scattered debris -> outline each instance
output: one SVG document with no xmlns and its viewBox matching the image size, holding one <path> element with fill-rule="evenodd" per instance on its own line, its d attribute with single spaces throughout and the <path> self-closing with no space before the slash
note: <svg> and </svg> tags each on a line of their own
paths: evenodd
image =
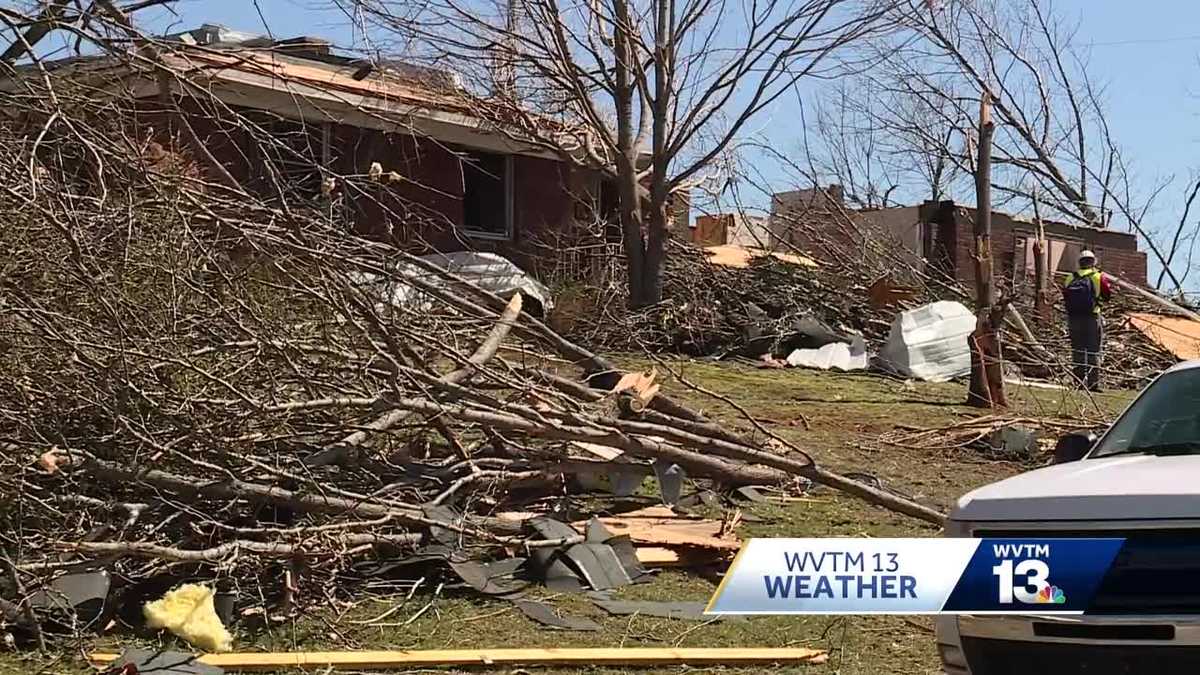
<svg viewBox="0 0 1200 675">
<path fill-rule="evenodd" d="M 884 275 L 870 284 L 867 290 L 867 295 L 870 301 L 870 306 L 874 309 L 881 309 L 901 307 L 914 301 L 920 294 L 919 289 L 898 285 L 888 275 Z"/>
<path fill-rule="evenodd" d="M 28 600 L 29 605 L 35 609 L 55 615 L 74 630 L 85 630 L 103 615 L 111 584 L 110 574 L 105 570 L 68 574 L 55 578 L 47 587 L 34 592 Z"/>
<path fill-rule="evenodd" d="M 976 316 L 960 302 L 940 301 L 916 309 L 903 312 L 895 318 L 886 343 L 879 352 L 879 361 L 884 368 L 902 376 L 934 382 L 945 382 L 970 373 L 970 355 L 967 338 L 976 328 Z"/>
<path fill-rule="evenodd" d="M 215 611 L 213 590 L 198 584 L 185 584 L 169 592 L 160 599 L 145 605 L 144 610 L 147 627 L 154 629 L 166 629 L 194 646 L 212 653 L 229 652 L 232 648 L 232 636 L 221 622 Z"/>
<path fill-rule="evenodd" d="M 1135 313 L 1126 315 L 1130 325 L 1142 333 L 1148 339 L 1169 352 L 1180 360 L 1200 359 L 1200 322 L 1187 318 L 1144 313 Z"/>
<path fill-rule="evenodd" d="M 546 286 L 519 268 L 511 261 L 495 253 L 460 251 L 462 252 L 436 253 L 418 257 L 418 259 L 474 284 L 486 291 L 506 298 L 518 293 L 535 303 L 529 309 L 538 314 L 552 310 L 554 305 L 552 294 Z M 429 273 L 414 263 L 397 262 L 389 278 L 373 273 L 357 273 L 349 276 L 365 287 L 375 287 L 380 294 L 396 306 L 431 308 L 431 301 L 411 286 L 396 281 L 411 276 L 422 276 L 429 279 Z"/>
<path fill-rule="evenodd" d="M 1028 461 L 1037 458 L 1041 452 L 1039 442 L 1041 434 L 1038 430 L 1016 424 L 1010 424 L 996 429 L 975 444 L 985 456 L 997 457 L 1012 460 L 1021 460 Z"/>
<path fill-rule="evenodd" d="M 634 511 L 617 516 L 598 518 L 599 522 L 616 534 L 628 536 L 633 542 L 658 546 L 707 548 L 734 552 L 740 548 L 740 541 L 731 533 L 722 531 L 722 522 L 714 520 L 681 516 L 669 508 L 656 506 Z"/>
<path fill-rule="evenodd" d="M 854 346 L 844 343 L 834 343 L 826 345 L 818 349 L 795 349 L 786 359 L 787 364 L 794 367 L 805 367 L 829 370 L 849 371 L 866 369 L 869 362 L 869 356 L 860 340 L 858 345 Z"/>
<path fill-rule="evenodd" d="M 748 268 L 753 259 L 768 256 L 790 264 L 814 268 L 818 266 L 816 262 L 810 258 L 791 254 L 751 247 L 743 247 L 735 245 L 719 245 L 705 247 L 710 262 L 716 265 L 740 269 Z"/>
<path fill-rule="evenodd" d="M 481 563 L 469 560 L 457 561 L 451 560 L 448 565 L 462 580 L 478 592 L 487 595 L 508 595 L 522 591 L 527 587 L 529 583 L 516 580 L 513 575 L 526 563 L 526 558 L 511 558 L 489 563 Z"/>
<path fill-rule="evenodd" d="M 1099 420 L 1016 417 L 1000 415 L 985 415 L 947 426 L 925 429 L 901 428 L 883 435 L 881 441 L 892 446 L 928 450 L 960 450 L 970 448 L 989 458 L 1011 461 L 1040 461 L 1050 454 L 1053 439 L 1070 432 L 1102 428 L 1105 424 Z"/>
<path fill-rule="evenodd" d="M 726 551 L 693 547 L 676 547 L 636 546 L 636 555 L 639 562 L 648 567 L 679 567 L 699 569 L 727 562 L 731 556 Z"/>
<path fill-rule="evenodd" d="M 525 616 L 544 626 L 557 629 L 576 631 L 601 631 L 601 626 L 593 620 L 583 617 L 562 616 L 556 613 L 552 607 L 545 603 L 531 600 L 515 600 L 514 603 Z"/>
</svg>

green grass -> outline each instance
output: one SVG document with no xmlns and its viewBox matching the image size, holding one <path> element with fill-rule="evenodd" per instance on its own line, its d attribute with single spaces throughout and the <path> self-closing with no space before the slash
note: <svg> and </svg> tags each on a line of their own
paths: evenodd
<svg viewBox="0 0 1200 675">
<path fill-rule="evenodd" d="M 757 617 L 744 622 L 696 623 L 644 617 L 609 617 L 580 596 L 555 596 L 551 601 L 561 612 L 592 617 L 605 627 L 601 633 L 547 631 L 508 605 L 471 596 L 441 596 L 412 624 L 375 627 L 354 623 L 376 616 L 397 604 L 398 598 L 366 599 L 350 610 L 318 609 L 256 635 L 239 634 L 239 648 L 284 650 L 590 646 L 807 646 L 830 650 L 830 660 L 824 665 L 776 670 L 780 672 L 892 674 L 937 673 L 938 664 L 928 618 L 892 617 Z M 836 470 L 871 473 L 896 490 L 945 509 L 965 491 L 1027 469 L 1032 465 L 987 460 L 968 449 L 919 450 L 882 445 L 879 436 L 900 426 L 939 427 L 967 419 L 979 412 L 962 406 L 966 390 L 958 384 L 907 384 L 877 376 L 798 370 L 758 370 L 750 366 L 674 361 L 667 364 L 689 382 L 733 399 L 772 430 L 810 452 L 820 462 Z M 749 520 L 740 527 L 741 536 L 938 536 L 938 529 L 820 486 L 803 502 L 746 505 Z M 1104 394 L 1093 401 L 1074 393 L 1035 389 L 1010 389 L 1013 413 L 1081 418 L 1111 417 L 1130 400 L 1127 392 Z M 622 589 L 620 597 L 654 600 L 708 600 L 716 580 L 681 571 L 667 571 L 651 583 Z M 35 656 L 0 655 L 0 673 L 88 673 L 77 654 L 96 646 L 113 649 L 135 642 L 131 637 L 106 636 L 93 645 L 79 645 L 50 662 Z M 701 409 L 721 423 L 748 429 L 739 412 L 680 383 L 669 382 L 667 392 Z M 401 624 L 432 599 L 419 593 L 387 621 Z M 755 673 L 761 668 L 723 668 L 643 670 L 638 672 L 692 672 Z M 622 365 L 644 368 L 646 361 L 627 358 Z M 181 647 L 173 638 L 164 637 L 161 645 Z M 533 669 L 537 672 L 563 673 L 584 671 Z M 627 672 L 620 669 L 594 669 L 586 672 Z"/>
</svg>

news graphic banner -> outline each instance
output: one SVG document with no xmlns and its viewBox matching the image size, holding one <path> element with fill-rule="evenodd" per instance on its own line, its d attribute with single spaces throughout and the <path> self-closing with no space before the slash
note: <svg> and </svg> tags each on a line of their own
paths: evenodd
<svg viewBox="0 0 1200 675">
<path fill-rule="evenodd" d="M 1121 539 L 1076 539 L 862 538 L 858 539 L 752 539 L 742 547 L 705 610 L 711 614 L 975 614 L 986 613 L 1083 614 L 1125 540 Z"/>
</svg>

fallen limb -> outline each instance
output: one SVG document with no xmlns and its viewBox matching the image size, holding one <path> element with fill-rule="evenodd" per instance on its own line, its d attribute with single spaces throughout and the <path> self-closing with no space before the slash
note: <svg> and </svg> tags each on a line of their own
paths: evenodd
<svg viewBox="0 0 1200 675">
<path fill-rule="evenodd" d="M 522 307 L 522 296 L 516 292 L 505 306 L 491 332 L 472 355 L 468 359 L 468 366 L 456 370 L 441 377 L 440 381 L 447 384 L 460 384 L 468 379 L 483 365 L 494 356 L 514 325 Z M 357 445 L 363 443 L 370 432 L 384 431 L 404 421 L 411 413 L 407 411 L 393 411 L 368 424 L 366 428 L 346 437 L 342 442 L 347 445 Z"/>
<path fill-rule="evenodd" d="M 799 475 L 908 515 L 939 525 L 946 519 L 941 512 L 818 467 L 807 458 L 797 459 L 714 438 L 706 437 L 662 425 L 626 420 L 601 420 L 577 413 L 568 416 L 590 426 L 546 423 L 504 412 L 487 411 L 417 399 L 400 399 L 389 402 L 399 407 L 427 414 L 442 414 L 459 419 L 517 431 L 538 437 L 582 441 L 619 448 L 635 456 L 666 459 L 695 472 L 735 485 L 745 469 L 655 438 L 663 437 L 715 455 L 759 464 Z M 779 474 L 768 474 L 778 481 Z M 531 416 L 539 413 L 530 410 Z"/>
<path fill-rule="evenodd" d="M 421 543 L 422 534 L 349 534 L 303 544 L 239 540 L 206 549 L 190 550 L 144 542 L 58 542 L 56 547 L 66 551 L 95 556 L 134 557 L 187 562 L 221 562 L 245 552 L 269 558 L 316 557 L 336 557 L 342 555 L 346 548 L 364 546 L 410 547 Z"/>
<path fill-rule="evenodd" d="M 1200 322 L 1200 314 L 1185 308 L 1137 285 L 1113 276 L 1109 275 L 1112 280 L 1120 287 L 1133 292 L 1159 306 L 1173 313 L 1181 315 L 1194 321 Z"/>
</svg>

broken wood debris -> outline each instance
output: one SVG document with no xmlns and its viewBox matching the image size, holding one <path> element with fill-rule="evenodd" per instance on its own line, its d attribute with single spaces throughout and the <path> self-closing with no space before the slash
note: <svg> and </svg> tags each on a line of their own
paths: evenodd
<svg viewBox="0 0 1200 675">
<path fill-rule="evenodd" d="M 1040 418 L 1004 415 L 985 415 L 948 425 L 931 428 L 899 428 L 881 435 L 880 442 L 897 447 L 927 450 L 958 451 L 972 447 L 987 458 L 1020 461 L 1033 461 L 1045 458 L 1052 446 L 1042 444 L 1040 435 L 1044 433 L 1046 442 L 1066 433 L 1102 428 L 1106 423 L 1100 420 L 1076 419 Z"/>
</svg>

